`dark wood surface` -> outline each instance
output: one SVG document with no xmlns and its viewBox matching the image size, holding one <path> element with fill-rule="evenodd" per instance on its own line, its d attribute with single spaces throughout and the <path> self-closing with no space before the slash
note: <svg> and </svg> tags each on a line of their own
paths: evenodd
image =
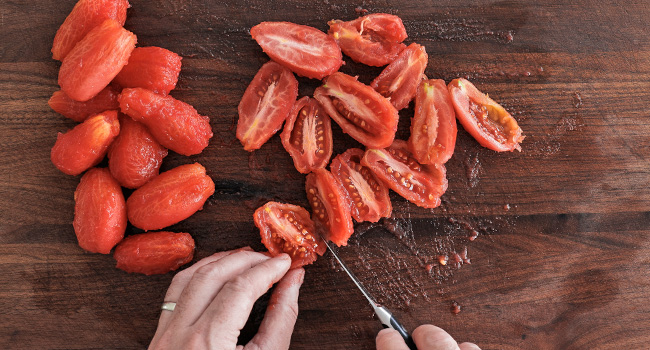
<svg viewBox="0 0 650 350">
<path fill-rule="evenodd" d="M 650 341 L 650 129 L 650 25 L 650 5 L 644 1 L 394 1 L 221 1 L 133 1 L 125 27 L 137 34 L 139 46 L 163 46 L 184 56 L 180 82 L 172 94 L 210 117 L 215 136 L 204 153 L 190 158 L 172 154 L 164 161 L 163 170 L 196 160 L 205 165 L 218 188 L 201 212 L 170 229 L 191 232 L 197 241 L 197 258 L 246 245 L 262 249 L 251 215 L 257 206 L 271 199 L 306 205 L 303 176 L 296 172 L 277 135 L 256 153 L 246 153 L 233 136 L 239 99 L 258 68 L 268 59 L 248 34 L 249 28 L 263 20 L 287 20 L 327 30 L 327 20 L 356 18 L 358 6 L 373 12 L 388 12 L 402 16 L 411 41 L 425 45 L 429 55 L 428 76 L 449 80 L 464 75 L 508 108 L 520 122 L 526 136 L 521 153 L 498 154 L 482 148 L 460 129 L 456 153 L 448 164 L 449 189 L 440 208 L 425 211 L 393 195 L 394 217 L 376 225 L 359 225 L 349 247 L 339 250 L 371 292 L 398 314 L 409 329 L 430 321 L 446 329 L 459 340 L 475 342 L 484 349 L 643 349 Z M 51 39 L 76 1 L 0 1 L 0 270 L 0 349 L 136 349 L 145 348 L 154 332 L 161 302 L 173 274 L 148 277 L 118 271 L 111 256 L 85 253 L 77 246 L 71 223 L 73 216 L 73 192 L 80 179 L 60 173 L 50 164 L 49 153 L 57 134 L 75 124 L 48 109 L 47 100 L 56 88 L 58 63 L 50 59 Z M 308 268 L 300 299 L 300 313 L 292 340 L 292 349 L 370 349 L 380 326 L 359 292 L 327 255 Z M 349 60 L 342 70 L 369 82 L 381 69 L 364 67 Z M 336 153 L 357 144 L 335 127 Z M 407 138 L 411 108 L 401 112 L 398 137 Z M 300 78 L 300 95 L 310 95 L 318 82 Z M 244 334 L 249 336 L 262 315 L 263 299 Z M 453 264 L 453 255 L 465 251 L 472 264 Z M 450 265 L 439 266 L 438 255 L 450 255 Z M 462 308 L 459 314 L 450 312 L 454 301 Z M 470 242 L 474 230 L 479 236 Z"/>
</svg>

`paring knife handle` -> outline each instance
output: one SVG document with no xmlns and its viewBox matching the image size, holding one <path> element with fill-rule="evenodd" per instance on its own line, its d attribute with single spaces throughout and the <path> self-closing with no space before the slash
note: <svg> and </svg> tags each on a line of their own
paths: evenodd
<svg viewBox="0 0 650 350">
<path fill-rule="evenodd" d="M 394 317 L 390 311 L 382 306 L 373 305 L 376 314 L 382 324 L 386 328 L 390 328 L 396 330 L 403 338 L 407 346 L 412 350 L 418 350 L 414 343 L 411 336 L 406 330 L 402 324 Z"/>
</svg>

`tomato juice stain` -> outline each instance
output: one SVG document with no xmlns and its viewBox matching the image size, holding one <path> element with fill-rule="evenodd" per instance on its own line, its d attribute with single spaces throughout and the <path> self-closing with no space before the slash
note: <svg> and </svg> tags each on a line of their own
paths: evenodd
<svg viewBox="0 0 650 350">
<path fill-rule="evenodd" d="M 455 301 L 453 301 L 451 305 L 451 311 L 453 314 L 457 314 L 460 313 L 461 309 L 461 306 Z"/>
</svg>

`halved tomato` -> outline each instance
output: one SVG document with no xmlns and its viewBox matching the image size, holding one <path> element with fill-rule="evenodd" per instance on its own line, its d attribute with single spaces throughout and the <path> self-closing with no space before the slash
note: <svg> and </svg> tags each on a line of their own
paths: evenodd
<svg viewBox="0 0 650 350">
<path fill-rule="evenodd" d="M 262 241 L 272 256 L 276 256 L 285 253 L 291 256 L 292 260 L 291 268 L 295 268 L 310 264 L 316 260 L 318 255 L 322 256 L 326 249 L 326 247 L 319 235 L 316 233 L 314 223 L 310 218 L 307 210 L 299 206 L 271 201 L 256 210 L 254 214 L 254 219 L 255 225 L 259 228 Z"/>
<path fill-rule="evenodd" d="M 250 29 L 251 35 L 258 43 L 271 59 L 285 66 L 298 75 L 310 78 L 321 79 L 337 71 L 343 62 L 341 50 L 334 39 L 321 31 L 313 27 L 287 22 L 263 22 Z"/>
<path fill-rule="evenodd" d="M 409 149 L 415 158 L 422 164 L 444 164 L 450 159 L 454 151 L 457 134 L 457 128 L 455 114 L 447 87 L 443 79 L 423 79 L 419 85 L 415 99 L 415 113 L 411 123 L 411 135 L 408 141 Z"/>
<path fill-rule="evenodd" d="M 383 148 L 388 146 L 392 143 L 395 136 L 399 116 L 397 111 L 390 102 L 369 86 L 359 82 L 356 78 L 337 71 L 325 79 L 323 85 L 315 90 L 314 96 L 321 104 L 330 117 L 339 124 L 343 131 L 364 145 L 371 148 Z"/>
<path fill-rule="evenodd" d="M 399 110 L 405 108 L 414 97 L 419 84 L 428 62 L 428 56 L 424 47 L 416 43 L 412 43 L 400 53 L 398 57 L 391 63 L 372 81 L 371 86 L 381 94 L 389 99 L 395 108 Z"/>
<path fill-rule="evenodd" d="M 295 166 L 298 171 L 302 173 L 307 174 L 317 168 L 324 168 L 328 163 L 332 154 L 332 134 L 330 118 L 324 111 L 316 100 L 305 96 L 296 102 L 285 124 L 284 130 L 281 135 L 282 144 L 292 157 Z"/>
<path fill-rule="evenodd" d="M 236 134 L 246 151 L 252 151 L 258 149 L 274 134 L 280 129 L 296 100 L 298 92 L 298 83 L 291 71 L 275 62 L 269 61 L 261 67 L 247 88 L 238 107 L 239 117 Z"/>
<path fill-rule="evenodd" d="M 371 66 L 375 66 L 380 67 L 388 64 L 395 60 L 400 52 L 407 46 L 401 42 L 407 38 L 407 34 L 401 19 L 397 16 L 383 13 L 377 13 L 364 16 L 351 21 L 332 20 L 328 23 L 330 28 L 328 33 L 336 40 L 343 52 L 355 61 Z"/>
<path fill-rule="evenodd" d="M 338 183 L 330 172 L 324 169 L 316 169 L 306 177 L 306 188 L 307 196 L 313 211 L 313 218 L 319 230 L 325 235 L 323 236 L 339 246 L 346 246 L 349 238 L 354 232 L 349 203 L 342 185 Z"/>
<path fill-rule="evenodd" d="M 389 217 L 392 211 L 392 207 L 387 188 L 382 181 L 377 178 L 368 167 L 361 165 L 361 160 L 364 154 L 363 150 L 355 148 L 351 148 L 334 158 L 330 166 L 331 172 L 337 181 L 342 185 L 346 192 L 350 204 L 351 214 L 354 219 L 358 222 L 367 221 L 376 222 L 383 217 Z"/>
<path fill-rule="evenodd" d="M 440 205 L 440 198 L 447 189 L 446 169 L 444 165 L 430 164 L 432 165 L 419 164 L 415 158 L 409 153 L 406 141 L 396 140 L 391 146 L 385 149 L 368 149 L 364 155 L 361 164 L 370 168 L 374 173 L 378 177 L 393 190 L 416 205 L 426 208 L 434 208 Z"/>
<path fill-rule="evenodd" d="M 507 151 L 521 150 L 520 142 L 523 141 L 522 131 L 517 122 L 502 106 L 481 92 L 471 83 L 467 79 L 460 78 L 451 81 L 448 86 L 452 102 L 456 111 L 456 116 L 467 132 L 471 134 L 481 145 L 489 149 L 500 152 Z"/>
</svg>

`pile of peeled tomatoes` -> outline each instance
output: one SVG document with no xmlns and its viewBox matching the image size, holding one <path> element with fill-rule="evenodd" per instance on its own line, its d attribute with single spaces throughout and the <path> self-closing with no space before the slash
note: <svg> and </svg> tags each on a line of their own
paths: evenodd
<svg viewBox="0 0 650 350">
<path fill-rule="evenodd" d="M 294 267 L 312 263 L 326 251 L 321 236 L 343 247 L 353 232 L 353 220 L 374 222 L 391 215 L 392 208 L 388 190 L 392 190 L 416 205 L 426 208 L 436 208 L 447 187 L 445 164 L 454 152 L 457 132 L 456 119 L 483 146 L 498 152 L 520 150 L 522 131 L 513 117 L 501 106 L 465 79 L 456 79 L 447 84 L 441 79 L 428 79 L 425 75 L 428 59 L 425 47 L 416 43 L 404 44 L 407 34 L 401 19 L 394 15 L 378 13 L 364 16 L 351 21 L 331 20 L 327 34 L 313 27 L 286 22 L 263 22 L 251 28 L 250 33 L 271 60 L 262 66 L 246 90 L 239 106 L 239 119 L 236 134 L 246 151 L 257 150 L 284 125 L 280 138 L 299 172 L 306 174 L 306 195 L 311 207 L 311 214 L 303 207 L 271 201 L 255 211 L 254 220 L 260 230 L 262 241 L 272 255 L 287 253 L 292 257 Z M 343 63 L 342 53 L 362 64 L 385 68 L 368 86 L 356 78 L 337 71 Z M 351 148 L 331 160 L 333 147 L 331 119 L 366 149 Z M 414 100 L 414 112 L 408 141 L 395 139 L 400 110 L 408 106 Z M 311 96 L 298 97 L 298 82 L 293 74 L 323 81 Z"/>
<path fill-rule="evenodd" d="M 56 34 L 52 48 L 53 58 L 61 62 L 58 80 L 60 88 L 48 101 L 53 110 L 79 123 L 72 129 L 59 134 L 51 152 L 51 160 L 60 171 L 73 176 L 82 175 L 74 195 L 75 209 L 73 225 L 80 247 L 90 252 L 109 254 L 113 248 L 118 268 L 131 272 L 158 274 L 174 270 L 193 259 L 195 243 L 189 233 L 160 231 L 132 235 L 124 238 L 127 222 L 145 231 L 159 230 L 184 220 L 198 211 L 214 192 L 214 184 L 203 166 L 197 163 L 183 165 L 159 174 L 160 167 L 169 150 L 187 156 L 201 153 L 213 135 L 208 117 L 200 115 L 192 106 L 168 95 L 176 86 L 181 66 L 181 56 L 160 47 L 136 47 L 136 35 L 123 28 L 129 4 L 127 0 L 79 0 Z M 134 190 L 126 201 L 121 187 Z M 107 155 L 109 167 L 97 167 Z"/>
</svg>

